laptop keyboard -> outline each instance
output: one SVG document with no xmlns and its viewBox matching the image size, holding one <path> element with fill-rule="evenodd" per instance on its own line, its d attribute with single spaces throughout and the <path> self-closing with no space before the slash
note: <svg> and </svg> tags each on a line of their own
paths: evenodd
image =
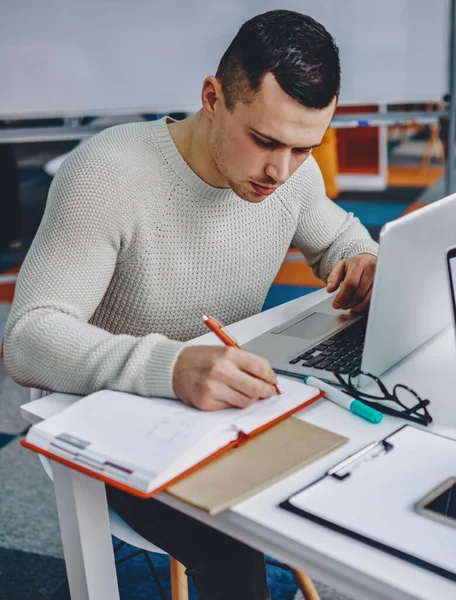
<svg viewBox="0 0 456 600">
<path fill-rule="evenodd" d="M 361 368 L 362 355 L 367 323 L 367 318 L 362 318 L 354 324 L 335 334 L 331 337 L 318 343 L 315 347 L 307 350 L 289 361 L 289 363 L 294 365 L 299 363 L 304 367 L 310 367 L 327 371 L 337 371 L 343 374 L 348 374 L 358 370 Z"/>
</svg>

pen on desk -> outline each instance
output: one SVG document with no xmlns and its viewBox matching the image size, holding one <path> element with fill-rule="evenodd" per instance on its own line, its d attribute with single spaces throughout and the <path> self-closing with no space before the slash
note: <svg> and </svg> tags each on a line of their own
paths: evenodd
<svg viewBox="0 0 456 600">
<path fill-rule="evenodd" d="M 326 398 L 347 409 L 351 412 L 363 418 L 372 423 L 376 424 L 381 422 L 383 417 L 382 413 L 345 393 L 340 390 L 321 380 L 312 376 L 304 376 L 304 382 L 309 385 L 318 388 L 324 392 Z"/>
<path fill-rule="evenodd" d="M 240 346 L 222 329 L 222 325 L 214 318 L 209 316 L 203 315 L 203 321 L 206 326 L 227 346 L 236 347 L 240 349 Z M 277 385 L 278 384 L 271 384 L 274 386 L 276 393 L 280 395 L 281 393 Z"/>
</svg>

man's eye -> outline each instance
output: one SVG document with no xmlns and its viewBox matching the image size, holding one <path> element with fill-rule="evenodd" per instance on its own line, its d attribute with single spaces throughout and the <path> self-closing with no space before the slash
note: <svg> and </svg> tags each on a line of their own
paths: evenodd
<svg viewBox="0 0 456 600">
<path fill-rule="evenodd" d="M 271 148 L 275 147 L 275 146 L 274 142 L 267 142 L 260 139 L 252 135 L 253 139 L 258 146 L 265 148 Z"/>
<path fill-rule="evenodd" d="M 312 151 L 312 149 L 303 149 L 297 148 L 293 151 L 297 154 L 304 156 L 310 155 Z"/>
</svg>

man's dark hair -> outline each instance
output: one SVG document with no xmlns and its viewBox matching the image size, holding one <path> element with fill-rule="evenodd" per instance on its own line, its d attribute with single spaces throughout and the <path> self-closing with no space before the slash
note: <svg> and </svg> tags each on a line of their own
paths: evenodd
<svg viewBox="0 0 456 600">
<path fill-rule="evenodd" d="M 221 82 L 227 108 L 232 111 L 237 100 L 248 101 L 249 92 L 258 90 L 265 74 L 271 72 L 283 91 L 306 107 L 320 109 L 327 107 L 335 96 L 339 95 L 340 83 L 340 70 L 339 51 L 332 37 L 323 26 L 310 17 L 296 12 L 285 10 L 273 10 L 257 16 L 243 24 L 223 56 L 217 69 L 216 76 Z"/>
</svg>

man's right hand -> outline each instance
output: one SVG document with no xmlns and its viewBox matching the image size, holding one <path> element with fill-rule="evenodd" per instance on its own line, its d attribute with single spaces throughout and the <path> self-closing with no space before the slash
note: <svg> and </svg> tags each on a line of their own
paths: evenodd
<svg viewBox="0 0 456 600">
<path fill-rule="evenodd" d="M 276 376 L 267 360 L 241 349 L 230 347 L 208 346 L 190 346 L 184 348 L 179 354 L 174 367 L 172 384 L 176 396 L 184 403 L 202 410 L 210 411 L 236 407 L 241 408 L 246 407 L 258 400 L 270 397 L 276 393 L 273 385 L 276 381 Z"/>
</svg>

